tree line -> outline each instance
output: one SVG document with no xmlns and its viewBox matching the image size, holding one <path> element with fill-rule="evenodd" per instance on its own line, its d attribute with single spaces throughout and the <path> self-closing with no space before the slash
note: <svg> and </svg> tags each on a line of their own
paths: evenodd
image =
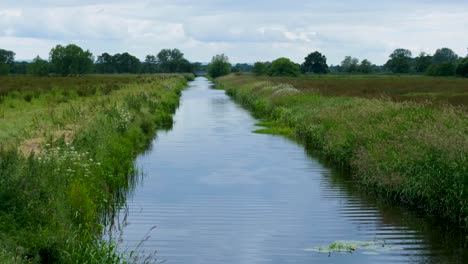
<svg viewBox="0 0 468 264">
<path fill-rule="evenodd" d="M 384 65 L 375 65 L 367 59 L 360 60 L 351 56 L 346 56 L 340 64 L 328 66 L 326 56 L 316 50 L 305 57 L 303 64 L 298 64 L 287 58 L 282 57 L 270 62 L 257 62 L 253 64 L 241 63 L 232 65 L 226 55 L 220 54 L 213 57 L 211 63 L 207 65 L 198 62 L 190 63 L 179 49 L 162 49 L 157 55 L 147 55 L 143 62 L 127 52 L 114 54 L 104 53 L 96 57 L 88 50 L 84 50 L 75 44 L 71 44 L 66 46 L 58 45 L 50 50 L 48 61 L 38 56 L 31 62 L 15 62 L 15 53 L 11 51 L 0 49 L 0 75 L 13 74 L 30 74 L 42 76 L 52 75 L 65 76 L 74 76 L 89 73 L 115 74 L 122 73 L 170 73 L 195 72 L 206 73 L 214 77 L 237 72 L 252 72 L 256 75 L 285 76 L 297 76 L 310 73 L 321 74 L 331 73 L 360 74 L 392 73 L 397 74 L 423 74 L 433 76 L 457 76 L 468 77 L 468 56 L 460 57 L 452 50 L 448 48 L 440 48 L 432 55 L 423 52 L 413 58 L 410 50 L 400 48 L 393 51 Z"/>
<path fill-rule="evenodd" d="M 411 51 L 404 49 L 397 49 L 390 54 L 387 62 L 383 65 L 379 66 L 374 64 L 367 59 L 361 60 L 351 56 L 346 56 L 340 64 L 335 66 L 328 66 L 326 56 L 317 51 L 311 53 L 306 56 L 302 64 L 298 64 L 293 62 L 287 58 L 279 58 L 271 62 L 257 62 L 253 65 L 252 72 L 257 75 L 284 76 L 297 76 L 310 73 L 321 74 L 331 73 L 364 74 L 386 73 L 401 74 L 423 74 L 431 76 L 457 76 L 468 77 L 468 55 L 465 57 L 460 57 L 452 50 L 448 48 L 440 48 L 432 55 L 423 52 L 413 59 Z"/>
<path fill-rule="evenodd" d="M 122 73 L 171 73 L 194 72 L 198 70 L 201 65 L 200 63 L 191 63 L 185 58 L 183 53 L 177 49 L 162 49 L 157 55 L 147 55 L 145 61 L 141 62 L 137 57 L 132 55 L 127 52 L 114 54 L 104 53 L 96 57 L 89 50 L 85 50 L 74 44 L 64 46 L 58 45 L 51 49 L 48 60 L 42 58 L 38 56 L 30 62 L 19 62 L 15 61 L 15 53 L 11 51 L 0 49 L 0 75 L 17 74 L 31 74 L 41 76 L 55 75 L 62 76 L 75 76 L 90 73 L 115 74 Z"/>
</svg>

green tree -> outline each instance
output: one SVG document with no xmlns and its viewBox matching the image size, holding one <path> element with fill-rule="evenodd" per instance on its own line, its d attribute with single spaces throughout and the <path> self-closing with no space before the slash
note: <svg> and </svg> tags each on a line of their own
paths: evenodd
<svg viewBox="0 0 468 264">
<path fill-rule="evenodd" d="M 156 73 L 158 70 L 158 63 L 157 58 L 153 55 L 147 55 L 145 59 L 145 61 L 143 65 L 143 71 L 146 73 Z"/>
<path fill-rule="evenodd" d="M 115 65 L 113 60 L 113 56 L 107 53 L 103 53 L 103 54 L 97 57 L 96 64 L 96 72 L 101 73 L 115 73 L 116 71 Z"/>
<path fill-rule="evenodd" d="M 456 74 L 460 76 L 468 78 L 468 57 L 463 59 L 462 59 L 460 63 L 458 65 L 456 69 Z"/>
<path fill-rule="evenodd" d="M 49 73 L 49 63 L 45 60 L 41 59 L 40 56 L 37 56 L 29 66 L 28 69 L 28 73 L 39 76 L 47 76 Z"/>
<path fill-rule="evenodd" d="M 300 75 L 300 66 L 289 59 L 282 57 L 284 58 L 279 58 L 273 61 L 271 65 L 269 70 L 268 75 L 273 76 L 287 76 L 296 77 Z"/>
<path fill-rule="evenodd" d="M 92 53 L 88 50 L 84 51 L 83 49 L 78 46 L 74 44 L 69 45 L 65 46 L 58 45 L 50 51 L 50 62 L 53 67 L 54 71 L 58 74 L 63 76 L 76 75 L 81 75 L 87 73 L 91 71 L 93 66 L 93 57 Z"/>
<path fill-rule="evenodd" d="M 327 60 L 326 56 L 317 51 L 314 52 L 309 54 L 308 55 L 308 56 L 304 58 L 304 62 L 301 66 L 301 68 L 302 72 L 307 73 L 313 72 L 314 73 L 327 73 L 328 71 L 328 66 L 326 62 Z"/>
<path fill-rule="evenodd" d="M 227 56 L 223 54 L 218 54 L 213 57 L 209 65 L 208 66 L 208 73 L 212 78 L 216 78 L 225 75 L 229 74 L 231 71 L 231 65 Z"/>
<path fill-rule="evenodd" d="M 120 54 L 119 53 L 112 56 L 112 61 L 115 68 L 118 73 L 138 73 L 140 70 L 140 64 L 141 64 L 140 60 L 136 57 L 132 55 L 127 52 Z"/>
<path fill-rule="evenodd" d="M 350 56 L 346 56 L 340 65 L 341 67 L 341 71 L 349 73 L 353 73 L 358 72 L 359 68 L 359 60 L 356 58 Z"/>
<path fill-rule="evenodd" d="M 414 70 L 418 73 L 423 73 L 427 71 L 432 62 L 432 56 L 423 52 L 421 52 L 418 56 L 414 58 Z"/>
<path fill-rule="evenodd" d="M 180 50 L 176 49 L 162 49 L 157 55 L 158 67 L 160 72 L 171 73 L 192 72 L 192 65 L 188 60 L 184 58 L 184 54 Z"/>
<path fill-rule="evenodd" d="M 15 53 L 12 51 L 1 49 L 0 50 L 0 75 L 7 75 L 11 72 L 10 71 L 14 64 L 14 61 Z"/>
<path fill-rule="evenodd" d="M 453 63 L 457 61 L 458 57 L 458 55 L 452 50 L 448 48 L 439 48 L 441 49 L 437 49 L 432 58 L 432 63 L 436 64 L 443 63 Z"/>
<path fill-rule="evenodd" d="M 452 62 L 442 62 L 444 63 L 434 64 L 433 64 L 427 69 L 426 74 L 432 76 L 454 76 L 456 72 L 456 67 L 454 63 Z"/>
<path fill-rule="evenodd" d="M 269 68 L 271 64 L 270 62 L 255 62 L 253 66 L 252 71 L 255 75 L 259 76 L 262 75 L 266 75 L 268 72 Z"/>
<path fill-rule="evenodd" d="M 359 64 L 358 69 L 358 71 L 361 73 L 367 74 L 372 73 L 373 69 L 373 65 L 369 60 L 365 59 Z"/>
<path fill-rule="evenodd" d="M 411 51 L 406 49 L 399 48 L 394 51 L 393 52 L 389 57 L 390 58 L 385 65 L 388 69 L 389 69 L 394 73 L 408 73 L 410 72 L 412 57 Z"/>
<path fill-rule="evenodd" d="M 237 63 L 232 67 L 231 72 L 251 72 L 253 67 L 252 65 L 245 63 Z"/>
<path fill-rule="evenodd" d="M 27 74 L 28 72 L 28 68 L 30 63 L 29 63 L 25 61 L 15 61 L 12 68 L 10 68 L 10 73 L 13 74 Z"/>
</svg>

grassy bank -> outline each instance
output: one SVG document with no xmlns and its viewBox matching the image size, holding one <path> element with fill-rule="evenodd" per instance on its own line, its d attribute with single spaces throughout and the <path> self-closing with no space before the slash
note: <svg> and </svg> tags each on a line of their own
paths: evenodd
<svg viewBox="0 0 468 264">
<path fill-rule="evenodd" d="M 334 89 L 335 94 L 324 94 L 320 92 L 328 89 L 321 87 L 315 89 L 297 88 L 292 85 L 288 78 L 277 79 L 257 78 L 250 76 L 231 76 L 217 79 L 218 86 L 226 89 L 227 93 L 249 109 L 258 117 L 264 119 L 263 124 L 266 128 L 257 132 L 281 134 L 299 139 L 304 144 L 340 166 L 350 169 L 354 177 L 370 189 L 387 198 L 449 220 L 464 227 L 468 227 L 468 118 L 466 109 L 438 103 L 418 103 L 411 101 L 396 102 L 387 97 L 379 99 L 377 95 L 370 98 L 357 97 L 348 95 L 359 92 L 351 91 L 341 97 L 339 91 L 342 86 L 346 86 L 346 80 L 330 80 L 335 85 L 341 84 L 340 89 Z M 367 83 L 369 90 L 380 90 L 376 83 Z M 394 82 L 395 90 L 404 89 L 398 86 L 402 79 Z M 357 85 L 350 80 L 350 90 Z M 460 80 L 446 79 L 449 84 Z M 439 90 L 445 89 L 443 83 Z M 410 88 L 405 88 L 407 92 L 411 92 Z M 426 79 L 421 79 L 424 84 Z"/>
<path fill-rule="evenodd" d="M 181 90 L 185 87 L 186 79 L 182 76 L 93 76 L 81 78 L 53 78 L 15 77 L 9 80 L 15 88 L 4 92 L 0 104 L 1 145 L 0 150 L 0 263 L 126 263 L 121 255 L 116 252 L 114 242 L 100 238 L 104 227 L 113 219 L 112 215 L 124 204 L 126 191 L 132 188 L 135 179 L 134 158 L 144 149 L 154 136 L 157 129 L 167 128 L 172 125 L 172 114 L 178 105 Z M 32 88 L 25 88 L 17 83 L 32 82 L 49 83 L 49 88 L 38 91 Z M 7 90 L 2 86 L 0 90 Z"/>
</svg>

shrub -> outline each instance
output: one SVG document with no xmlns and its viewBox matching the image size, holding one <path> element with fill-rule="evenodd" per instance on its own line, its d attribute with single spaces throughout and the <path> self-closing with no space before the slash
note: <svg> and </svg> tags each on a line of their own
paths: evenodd
<svg viewBox="0 0 468 264">
<path fill-rule="evenodd" d="M 268 72 L 268 75 L 273 76 L 285 76 L 296 77 L 300 75 L 300 66 L 287 58 L 279 58 L 275 60 L 272 63 Z"/>
</svg>

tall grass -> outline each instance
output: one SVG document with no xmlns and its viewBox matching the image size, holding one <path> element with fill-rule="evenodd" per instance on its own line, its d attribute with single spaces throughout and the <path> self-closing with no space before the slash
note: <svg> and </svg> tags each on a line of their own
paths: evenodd
<svg viewBox="0 0 468 264">
<path fill-rule="evenodd" d="M 56 129 L 60 131 L 69 126 L 72 137 L 67 139 L 68 134 L 49 132 L 47 137 L 40 136 L 38 142 L 39 147 L 23 154 L 15 145 L 4 145 L 0 150 L 0 262 L 5 263 L 126 263 L 130 261 L 117 252 L 115 241 L 106 241 L 101 236 L 104 227 L 112 221 L 116 211 L 124 205 L 127 191 L 132 188 L 135 181 L 136 173 L 133 162 L 137 154 L 144 150 L 158 129 L 170 127 L 172 123 L 171 115 L 178 106 L 178 99 L 186 81 L 185 77 L 175 76 L 144 76 L 136 81 L 123 84 L 106 95 L 95 95 L 87 100 L 76 98 L 62 105 L 57 112 Z M 40 97 L 54 96 L 66 92 L 66 86 L 41 92 Z M 49 112 L 47 102 L 36 106 L 35 111 Z M 5 110 L 12 111 L 20 118 L 22 113 L 15 108 Z M 32 131 L 25 134 L 31 136 L 38 136 Z M 41 123 L 39 119 L 36 129 L 40 130 Z M 22 90 L 19 95 L 29 92 Z"/>
<path fill-rule="evenodd" d="M 324 96 L 317 92 L 305 92 L 289 84 L 278 84 L 260 79 L 239 80 L 238 77 L 229 76 L 218 80 L 219 85 L 225 88 L 227 93 L 252 111 L 256 116 L 267 120 L 266 125 L 270 127 L 267 132 L 286 134 L 296 137 L 305 144 L 307 148 L 313 149 L 340 166 L 351 170 L 355 178 L 370 189 L 387 198 L 451 221 L 468 228 L 468 117 L 465 109 L 446 105 L 442 106 L 428 103 L 424 104 L 412 102 L 395 102 L 389 99 L 370 99 L 342 96 Z"/>
<path fill-rule="evenodd" d="M 369 98 L 375 98 L 379 99 L 384 98 L 398 102 L 407 101 L 424 103 L 429 102 L 440 105 L 449 104 L 456 106 L 468 106 L 468 80 L 465 78 L 443 77 L 379 75 L 326 75 L 304 76 L 298 78 L 284 77 L 255 77 L 251 75 L 244 75 L 230 80 L 238 85 L 255 81 L 266 81 L 276 84 L 287 83 L 292 85 L 297 89 L 304 93 L 318 93 L 324 96 L 343 96 Z"/>
</svg>

